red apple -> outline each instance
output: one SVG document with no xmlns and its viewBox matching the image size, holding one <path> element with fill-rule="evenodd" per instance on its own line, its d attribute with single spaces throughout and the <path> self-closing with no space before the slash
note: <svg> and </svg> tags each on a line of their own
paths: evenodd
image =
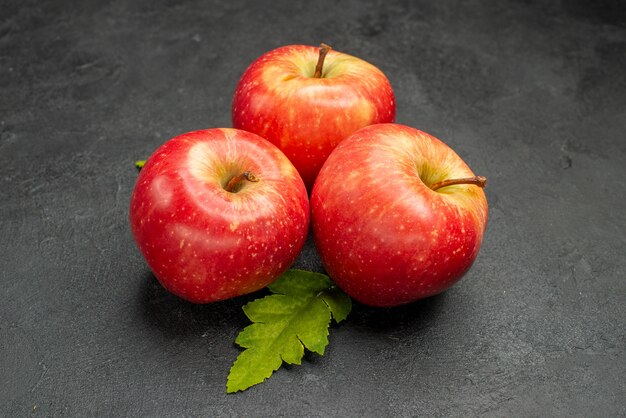
<svg viewBox="0 0 626 418">
<path fill-rule="evenodd" d="M 314 239 L 324 266 L 332 279 L 348 294 L 362 303 L 373 306 L 397 306 L 439 293 L 454 285 L 471 266 L 479 251 L 487 222 L 488 208 L 483 189 L 485 177 L 476 177 L 459 156 L 445 144 L 427 133 L 400 124 L 378 124 L 361 129 L 342 142 L 329 157 L 320 172 L 311 195 L 311 204 Z"/>
<path fill-rule="evenodd" d="M 132 232 L 139 249 L 156 277 L 166 289 L 186 300 L 197 303 L 213 302 L 253 292 L 268 285 L 290 267 L 302 248 L 308 231 L 309 211 L 306 189 L 295 168 L 279 149 L 255 134 L 235 129 L 211 129 L 187 133 L 171 139 L 157 149 L 140 172 L 131 200 L 130 221 Z"/>
<path fill-rule="evenodd" d="M 370 124 L 395 121 L 395 98 L 389 81 L 378 68 L 358 58 L 332 50 L 326 44 L 319 48 L 302 45 L 284 46 L 266 53 L 251 64 L 239 81 L 232 103 L 232 118 L 234 127 L 256 133 L 279 147 L 297 168 L 309 190 L 325 160 L 338 143 L 355 131 Z"/>
</svg>

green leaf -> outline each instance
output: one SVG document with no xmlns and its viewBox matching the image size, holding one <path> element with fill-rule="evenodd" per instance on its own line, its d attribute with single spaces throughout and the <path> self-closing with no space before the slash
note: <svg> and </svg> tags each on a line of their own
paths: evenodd
<svg viewBox="0 0 626 418">
<path fill-rule="evenodd" d="M 351 300 L 326 275 L 300 270 L 289 270 L 268 288 L 273 294 L 246 304 L 243 308 L 245 314 L 253 323 L 240 332 L 235 341 L 239 345 L 245 349 L 238 357 L 231 368 L 227 383 L 227 393 L 242 391 L 269 378 L 283 363 L 300 365 L 305 348 L 322 356 L 328 343 L 328 327 L 332 316 L 336 322 L 344 321 L 351 309 Z"/>
<path fill-rule="evenodd" d="M 141 170 L 145 164 L 146 162 L 146 160 L 139 160 L 135 162 L 135 167 L 139 170 Z"/>
<path fill-rule="evenodd" d="M 321 297 L 329 307 L 332 313 L 333 319 L 338 323 L 346 319 L 352 308 L 352 303 L 350 297 L 343 292 L 335 284 L 322 293 Z"/>
</svg>

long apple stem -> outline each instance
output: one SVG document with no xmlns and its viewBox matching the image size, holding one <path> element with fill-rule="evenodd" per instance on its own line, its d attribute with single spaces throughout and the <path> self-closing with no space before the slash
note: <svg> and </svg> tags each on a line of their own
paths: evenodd
<svg viewBox="0 0 626 418">
<path fill-rule="evenodd" d="M 318 62 L 315 69 L 314 78 L 321 78 L 322 74 L 324 61 L 326 56 L 328 53 L 332 48 L 332 47 L 324 43 L 321 43 L 320 45 Z"/>
<path fill-rule="evenodd" d="M 488 180 L 483 176 L 474 176 L 474 177 L 444 180 L 433 184 L 429 187 L 434 191 L 441 188 L 452 185 L 465 184 L 469 184 L 478 186 L 484 188 Z"/>
<path fill-rule="evenodd" d="M 259 180 L 254 174 L 249 171 L 246 171 L 242 173 L 233 177 L 228 183 L 224 189 L 228 192 L 234 193 L 238 191 L 240 187 L 242 182 L 245 180 L 252 182 L 258 182 Z"/>
</svg>

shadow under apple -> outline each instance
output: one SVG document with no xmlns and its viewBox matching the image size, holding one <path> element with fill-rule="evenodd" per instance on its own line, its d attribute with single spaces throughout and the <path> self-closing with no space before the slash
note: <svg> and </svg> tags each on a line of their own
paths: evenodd
<svg viewBox="0 0 626 418">
<path fill-rule="evenodd" d="M 446 305 L 446 292 L 408 304 L 390 308 L 371 307 L 366 305 L 361 304 L 353 300 L 353 308 L 348 320 L 353 328 L 358 331 L 373 334 L 387 334 L 387 336 L 398 336 L 407 335 L 429 326 L 436 321 Z"/>
<path fill-rule="evenodd" d="M 169 340 L 184 339 L 211 336 L 211 340 L 224 338 L 234 342 L 236 335 L 251 323 L 241 308 L 247 303 L 271 293 L 266 289 L 232 299 L 205 304 L 192 304 L 172 294 L 164 288 L 150 271 L 146 271 L 138 292 L 138 307 L 142 315 L 144 324 L 150 329 L 157 330 L 160 335 Z M 351 332 L 367 334 L 371 337 L 379 336 L 398 340 L 402 340 L 436 323 L 446 304 L 446 292 L 438 295 L 394 308 L 379 308 L 366 306 L 353 300 L 353 309 L 346 321 L 339 324 L 331 321 L 331 329 L 347 328 Z M 318 357 L 306 354 L 304 361 L 315 362 Z"/>
<path fill-rule="evenodd" d="M 140 308 L 146 325 L 160 331 L 164 336 L 172 339 L 195 335 L 202 336 L 209 334 L 219 334 L 230 333 L 234 335 L 250 323 L 241 308 L 247 303 L 266 294 L 266 289 L 254 293 L 227 300 L 205 304 L 195 304 L 184 300 L 166 290 L 158 281 L 152 272 L 147 271 L 144 277 L 138 296 Z"/>
</svg>

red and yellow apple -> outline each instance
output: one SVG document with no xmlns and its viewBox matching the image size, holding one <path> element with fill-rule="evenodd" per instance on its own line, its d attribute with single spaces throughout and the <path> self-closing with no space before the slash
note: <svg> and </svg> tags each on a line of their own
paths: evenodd
<svg viewBox="0 0 626 418">
<path fill-rule="evenodd" d="M 459 156 L 448 146 L 429 134 L 398 124 L 378 124 L 361 129 L 340 143 L 329 157 L 318 175 L 311 196 L 312 224 L 315 243 L 325 268 L 333 280 L 348 294 L 359 302 L 373 306 L 396 306 L 437 294 L 449 288 L 469 269 L 479 252 L 488 217 L 488 205 L 482 188 L 487 180 L 474 174 Z"/>
<path fill-rule="evenodd" d="M 133 235 L 140 250 L 154 274 L 165 288 L 184 299 L 197 303 L 213 302 L 253 292 L 268 285 L 288 269 L 298 255 L 305 241 L 309 223 L 309 208 L 306 189 L 296 169 L 278 148 L 253 133 L 232 129 L 210 129 L 187 133 L 169 140 L 155 151 L 141 171 L 131 198 L 130 222 Z"/>
<path fill-rule="evenodd" d="M 233 127 L 253 132 L 270 141 L 280 148 L 296 167 L 309 190 L 325 160 L 337 144 L 356 130 L 371 124 L 395 121 L 395 98 L 389 81 L 377 67 L 365 61 L 350 55 L 332 50 L 323 43 L 320 48 L 302 45 L 284 46 L 266 53 L 252 63 L 242 76 L 237 86 L 232 103 Z"/>
</svg>

